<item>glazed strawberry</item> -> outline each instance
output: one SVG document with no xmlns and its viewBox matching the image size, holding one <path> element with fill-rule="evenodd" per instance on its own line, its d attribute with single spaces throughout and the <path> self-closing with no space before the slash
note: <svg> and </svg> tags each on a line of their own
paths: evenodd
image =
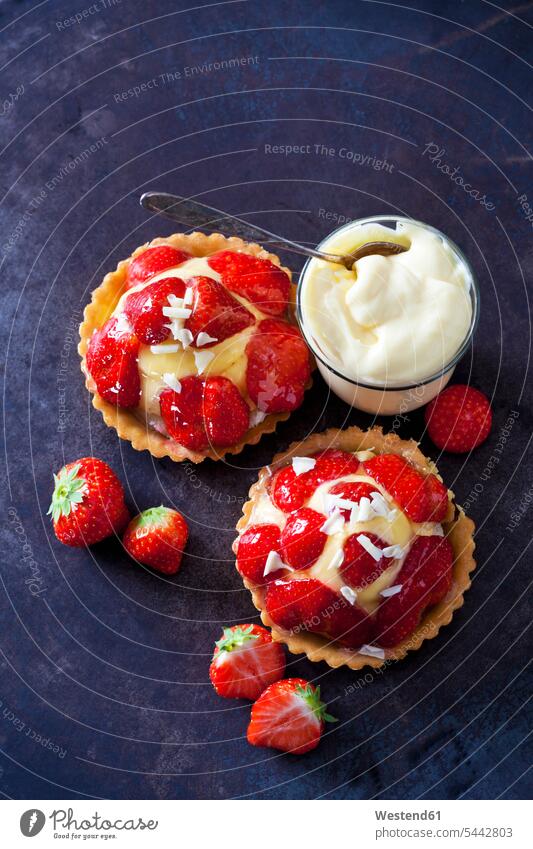
<svg viewBox="0 0 533 849">
<path fill-rule="evenodd" d="M 301 508 L 290 515 L 281 534 L 281 553 L 283 561 L 293 568 L 299 570 L 311 567 L 320 556 L 327 540 L 327 535 L 320 530 L 325 520 L 324 515 L 309 508 Z"/>
<path fill-rule="evenodd" d="M 376 491 L 376 487 L 364 482 L 343 482 L 333 485 L 329 490 L 329 495 L 334 495 L 353 504 L 358 504 L 362 498 L 372 499 L 372 494 Z M 346 521 L 350 521 L 351 507 L 339 507 L 341 514 Z"/>
<path fill-rule="evenodd" d="M 180 380 L 181 390 L 177 392 L 171 389 L 163 390 L 160 394 L 160 403 L 161 415 L 170 437 L 189 449 L 199 451 L 211 445 L 227 446 L 236 445 L 249 428 L 249 408 L 236 387 L 228 378 L 220 377 L 201 378 L 197 376 L 190 376 Z"/>
<path fill-rule="evenodd" d="M 265 319 L 258 324 L 246 347 L 246 354 L 248 358 L 246 376 L 247 388 L 250 396 L 260 410 L 270 413 L 295 410 L 302 402 L 305 387 L 310 375 L 310 359 L 307 347 L 296 328 L 281 320 Z"/>
<path fill-rule="evenodd" d="M 247 733 L 248 742 L 255 746 L 268 747 L 295 754 L 303 754 L 317 747 L 327 722 L 338 721 L 326 712 L 326 705 L 320 700 L 320 689 L 301 678 L 291 678 L 278 681 L 267 688 L 253 705 Z"/>
<path fill-rule="evenodd" d="M 353 589 L 360 589 L 366 587 L 373 583 L 393 561 L 386 557 L 376 560 L 362 544 L 358 537 L 363 536 L 379 549 L 384 549 L 388 545 L 374 534 L 365 531 L 365 534 L 357 533 L 347 538 L 343 548 L 344 560 L 339 568 L 343 578 Z"/>
<path fill-rule="evenodd" d="M 429 436 L 435 445 L 440 449 L 455 453 L 464 453 L 469 452 L 486 440 L 490 432 L 492 423 L 492 413 L 489 401 L 483 393 L 467 385 L 453 385 L 445 389 L 425 408 L 425 420 Z"/>
<path fill-rule="evenodd" d="M 383 600 L 377 610 L 374 629 L 374 640 L 384 647 L 395 646 L 412 633 L 418 625 L 426 608 L 439 602 L 446 594 L 451 586 L 453 558 L 453 550 L 447 538 L 436 536 L 427 537 L 417 536 L 413 543 L 394 584 L 402 586 L 400 592 Z"/>
<path fill-rule="evenodd" d="M 218 376 L 206 379 L 205 383 L 203 403 L 203 413 L 208 440 L 210 444 L 221 446 L 230 446 L 239 442 L 249 428 L 250 411 L 236 386 L 227 378 Z"/>
<path fill-rule="evenodd" d="M 207 348 L 238 333 L 255 322 L 253 314 L 242 305 L 216 280 L 206 277 L 196 277 L 187 280 L 187 286 L 192 290 L 191 315 L 186 321 L 185 326 L 192 334 L 195 340 L 200 332 L 207 334 L 214 340 L 201 346 Z"/>
<path fill-rule="evenodd" d="M 172 307 L 169 299 L 183 299 L 186 288 L 185 284 L 181 279 L 170 277 L 149 284 L 140 290 L 132 293 L 125 299 L 124 311 L 139 341 L 146 345 L 154 345 L 164 342 L 171 334 L 171 319 L 163 314 L 163 309 Z"/>
<path fill-rule="evenodd" d="M 403 581 L 412 580 L 417 587 L 419 595 L 426 606 L 438 603 L 450 588 L 452 580 L 453 550 L 451 544 L 447 538 L 434 535 L 429 537 L 423 536 L 416 537 L 405 560 L 399 578 Z"/>
<path fill-rule="evenodd" d="M 318 455 L 312 455 L 315 462 L 314 468 L 297 476 L 292 465 L 283 467 L 274 475 L 270 487 L 270 495 L 275 505 L 285 512 L 290 512 L 302 506 L 320 484 L 357 472 L 361 466 L 360 462 L 355 455 L 336 449 L 329 449 Z"/>
<path fill-rule="evenodd" d="M 218 695 L 227 698 L 243 698 L 256 700 L 268 686 L 282 678 L 285 670 L 285 656 L 281 644 L 273 642 L 269 632 L 261 626 L 250 624 L 241 624 L 223 629 L 223 637 L 217 641 L 213 658 L 209 671 L 210 679 Z"/>
<path fill-rule="evenodd" d="M 180 444 L 192 450 L 200 451 L 207 446 L 207 438 L 202 410 L 204 380 L 195 376 L 185 377 L 180 382 L 181 388 L 179 394 L 170 388 L 162 391 L 159 396 L 161 416 L 170 437 Z"/>
<path fill-rule="evenodd" d="M 86 358 L 87 370 L 95 383 L 98 394 L 107 402 L 120 407 L 128 408 L 138 406 L 141 391 L 138 364 L 139 342 L 128 326 L 113 316 L 98 330 L 93 334 L 89 342 Z"/>
<path fill-rule="evenodd" d="M 144 282 L 151 277 L 164 271 L 169 268 L 174 267 L 191 258 L 186 252 L 178 250 L 168 245 L 162 245 L 148 248 L 131 261 L 127 273 L 127 284 L 128 288 Z"/>
<path fill-rule="evenodd" d="M 273 502 L 277 507 L 285 512 L 290 512 L 301 507 L 310 495 L 312 489 L 306 472 L 297 476 L 294 471 L 292 465 L 288 465 L 283 467 L 274 475 L 270 484 L 270 495 Z"/>
<path fill-rule="evenodd" d="M 80 547 L 96 543 L 115 533 L 119 533 L 129 520 L 129 513 L 125 504 L 123 487 L 112 469 L 102 460 L 92 457 L 85 457 L 64 466 L 54 478 L 55 485 L 51 503 L 48 513 L 52 515 L 54 530 L 59 541 L 69 546 Z"/>
<path fill-rule="evenodd" d="M 221 276 L 222 282 L 226 288 L 242 296 L 260 308 L 262 312 L 272 316 L 280 316 L 285 313 L 288 305 L 290 290 L 290 281 L 288 276 L 277 266 L 268 260 L 259 258 L 246 254 L 229 251 L 223 251 L 213 255 L 209 259 L 209 266 Z"/>
<path fill-rule="evenodd" d="M 307 630 L 324 636 L 351 648 L 357 648 L 368 642 L 371 631 L 371 622 L 365 611 L 349 602 L 318 580 L 308 578 L 288 581 L 277 580 L 267 586 L 265 602 L 267 612 L 276 625 L 287 630 Z"/>
<path fill-rule="evenodd" d="M 264 523 L 250 526 L 240 537 L 238 543 L 236 565 L 241 575 L 257 584 L 262 584 L 283 575 L 283 570 L 277 569 L 264 575 L 267 559 L 271 551 L 278 553 L 280 549 L 280 531 L 277 525 Z"/>
<path fill-rule="evenodd" d="M 123 536 L 123 543 L 128 554 L 140 563 L 150 567 L 164 574 L 175 574 L 180 568 L 183 553 L 188 537 L 188 526 L 183 516 L 178 512 L 170 508 L 161 506 L 145 510 L 131 520 Z"/>
<path fill-rule="evenodd" d="M 364 462 L 364 467 L 367 474 L 373 478 L 385 488 L 400 506 L 407 516 L 415 522 L 441 522 L 445 517 L 448 506 L 448 495 L 446 487 L 433 475 L 424 476 L 402 457 L 396 454 L 382 454 Z"/>
</svg>

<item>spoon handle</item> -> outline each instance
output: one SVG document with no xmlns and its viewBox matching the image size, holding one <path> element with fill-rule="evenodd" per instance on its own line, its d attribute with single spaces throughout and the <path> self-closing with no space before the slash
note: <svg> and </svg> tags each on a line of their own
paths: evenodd
<svg viewBox="0 0 533 849">
<path fill-rule="evenodd" d="M 179 222 L 183 225 L 192 228 L 212 229 L 238 236 L 246 241 L 257 241 L 271 248 L 283 249 L 307 256 L 311 256 L 323 259 L 325 254 L 313 249 L 284 238 L 265 229 L 251 224 L 236 216 L 230 215 L 215 208 L 191 199 L 170 194 L 151 191 L 143 194 L 140 199 L 141 205 L 147 210 L 164 215 Z"/>
</svg>

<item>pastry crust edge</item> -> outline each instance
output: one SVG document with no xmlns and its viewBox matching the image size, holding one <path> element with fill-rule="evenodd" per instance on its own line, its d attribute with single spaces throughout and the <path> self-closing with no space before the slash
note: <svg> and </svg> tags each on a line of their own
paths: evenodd
<svg viewBox="0 0 533 849">
<path fill-rule="evenodd" d="M 283 270 L 292 281 L 291 270 L 281 265 L 279 258 L 255 243 L 248 243 L 237 237 L 227 237 L 218 233 L 208 234 L 195 232 L 188 234 L 179 233 L 164 237 L 159 237 L 137 248 L 128 259 L 120 261 L 115 271 L 106 274 L 101 284 L 92 292 L 91 301 L 84 309 L 83 320 L 79 328 L 80 340 L 78 347 L 86 387 L 92 395 L 92 406 L 101 413 L 105 423 L 116 431 L 120 438 L 130 443 L 136 451 L 148 450 L 151 455 L 159 459 L 167 457 L 176 462 L 189 461 L 196 464 L 208 459 L 221 460 L 228 454 L 234 455 L 240 453 L 246 446 L 257 444 L 264 434 L 274 433 L 279 423 L 287 420 L 292 412 L 270 414 L 260 423 L 247 431 L 246 439 L 233 446 L 222 448 L 218 451 L 213 448 L 202 452 L 192 451 L 165 437 L 129 410 L 112 405 L 100 397 L 87 370 L 85 357 L 91 336 L 110 316 L 124 291 L 127 272 L 130 262 L 149 247 L 168 245 L 188 252 L 195 256 L 206 256 L 223 249 L 244 252 L 263 259 L 268 259 Z M 294 323 L 294 307 L 296 286 L 291 283 L 290 321 Z M 306 392 L 312 385 L 311 378 L 305 388 Z"/>
<path fill-rule="evenodd" d="M 418 650 L 425 641 L 435 638 L 442 627 L 450 623 L 454 614 L 464 603 L 464 594 L 471 585 L 471 574 L 476 566 L 473 554 L 475 547 L 474 536 L 475 524 L 465 514 L 461 507 L 453 505 L 451 492 L 449 510 L 443 525 L 445 533 L 452 545 L 455 556 L 452 585 L 444 599 L 425 613 L 419 625 L 411 635 L 392 649 L 384 649 L 385 659 L 364 655 L 342 647 L 320 636 L 306 632 L 294 634 L 276 626 L 264 609 L 264 589 L 240 576 L 250 593 L 264 625 L 270 629 L 273 641 L 285 644 L 292 654 L 304 654 L 313 662 L 324 661 L 332 668 L 345 666 L 355 671 L 367 666 L 377 669 L 405 657 L 409 651 Z M 422 453 L 414 440 L 405 440 L 392 433 L 385 434 L 379 426 L 366 431 L 353 426 L 344 430 L 333 428 L 310 436 L 305 440 L 292 443 L 287 450 L 276 455 L 270 465 L 261 469 L 258 479 L 250 488 L 249 499 L 243 506 L 243 514 L 236 527 L 239 535 L 248 525 L 256 499 L 266 486 L 268 478 L 295 455 L 304 456 L 331 448 L 339 448 L 351 452 L 374 449 L 379 453 L 396 453 L 402 456 L 423 472 L 436 474 L 441 479 L 435 464 Z M 233 551 L 237 552 L 238 536 L 233 545 Z"/>
</svg>

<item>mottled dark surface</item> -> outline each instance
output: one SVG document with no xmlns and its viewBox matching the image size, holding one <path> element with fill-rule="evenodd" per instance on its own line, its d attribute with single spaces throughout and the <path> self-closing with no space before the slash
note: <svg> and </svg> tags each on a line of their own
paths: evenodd
<svg viewBox="0 0 533 849">
<path fill-rule="evenodd" d="M 528 793 L 527 642 L 531 504 L 531 395 L 527 393 L 530 323 L 526 284 L 532 273 L 531 233 L 523 194 L 533 201 L 529 149 L 533 6 L 476 2 L 348 2 L 229 2 L 214 4 L 175 2 L 2 2 L 0 8 L 2 78 L 1 247 L 6 476 L 3 487 L 1 578 L 0 788 L 7 797 L 304 798 L 520 798 Z M 316 751 L 300 759 L 252 748 L 244 740 L 250 705 L 217 698 L 208 681 L 209 656 L 222 625 L 254 618 L 253 606 L 233 567 L 231 546 L 242 500 L 261 465 L 292 440 L 328 426 L 371 425 L 372 419 L 329 397 L 319 378 L 300 410 L 278 431 L 228 464 L 205 463 L 197 468 L 156 461 L 120 442 L 89 404 L 76 354 L 76 326 L 91 290 L 117 261 L 147 239 L 172 232 L 172 224 L 149 219 L 138 206 L 138 194 L 147 187 L 192 194 L 294 238 L 317 244 L 339 218 L 393 212 L 423 219 L 448 233 L 468 254 L 481 281 L 482 313 L 473 353 L 460 364 L 456 379 L 473 382 L 493 399 L 494 425 L 491 439 L 470 457 L 439 456 L 426 438 L 421 441 L 477 524 L 478 568 L 464 607 L 438 638 L 382 675 L 364 676 L 291 657 L 290 672 L 319 682 L 338 722 Z M 131 565 L 117 544 L 101 544 L 88 553 L 57 544 L 47 514 L 53 472 L 65 461 L 92 453 L 110 462 L 125 481 L 131 506 L 173 503 L 190 518 L 191 538 L 181 573 L 169 581 Z M 440 160 L 472 186 L 469 195 L 424 152 L 430 143 L 442 150 Z M 401 423 L 400 434 L 421 438 L 423 417 L 417 412 Z M 269 153 L 269 145 L 310 145 L 298 154 Z M 192 67 L 251 56 L 241 67 Z M 85 9 L 86 16 L 68 25 L 64 19 Z"/>
</svg>

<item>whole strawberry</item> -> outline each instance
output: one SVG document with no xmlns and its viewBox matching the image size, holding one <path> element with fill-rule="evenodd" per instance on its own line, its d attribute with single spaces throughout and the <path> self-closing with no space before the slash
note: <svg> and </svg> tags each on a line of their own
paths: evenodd
<svg viewBox="0 0 533 849">
<path fill-rule="evenodd" d="M 123 543 L 126 550 L 136 561 L 165 574 L 175 574 L 180 568 L 183 553 L 188 537 L 188 526 L 183 516 L 178 512 L 170 508 L 161 506 L 148 509 L 133 518 L 126 529 L 123 536 Z"/>
<path fill-rule="evenodd" d="M 55 534 L 60 542 L 75 547 L 81 547 L 99 542 L 115 533 L 120 533 L 130 518 L 129 513 L 124 501 L 124 493 L 122 485 L 112 469 L 102 460 L 92 457 L 85 457 L 64 466 L 54 477 L 55 486 L 50 507 L 48 513 L 52 515 Z"/>
<path fill-rule="evenodd" d="M 492 415 L 489 401 L 483 393 L 469 386 L 457 384 L 446 388 L 434 400 L 429 403 L 425 410 L 425 420 L 429 436 L 434 444 L 440 449 L 455 453 L 467 453 L 485 441 L 491 431 Z"/>
<path fill-rule="evenodd" d="M 317 747 L 326 723 L 338 721 L 326 712 L 326 706 L 320 699 L 320 688 L 300 678 L 291 678 L 278 681 L 267 688 L 252 707 L 251 717 L 247 732 L 247 739 L 252 745 L 269 747 L 294 754 L 303 754 Z"/>
<path fill-rule="evenodd" d="M 262 626 L 250 624 L 242 624 L 224 628 L 222 638 L 217 641 L 214 654 L 209 671 L 210 679 L 218 695 L 227 698 L 240 698 L 257 699 L 265 688 L 282 677 L 285 670 L 285 658 L 282 646 L 278 643 L 273 642 L 270 633 Z"/>
</svg>

